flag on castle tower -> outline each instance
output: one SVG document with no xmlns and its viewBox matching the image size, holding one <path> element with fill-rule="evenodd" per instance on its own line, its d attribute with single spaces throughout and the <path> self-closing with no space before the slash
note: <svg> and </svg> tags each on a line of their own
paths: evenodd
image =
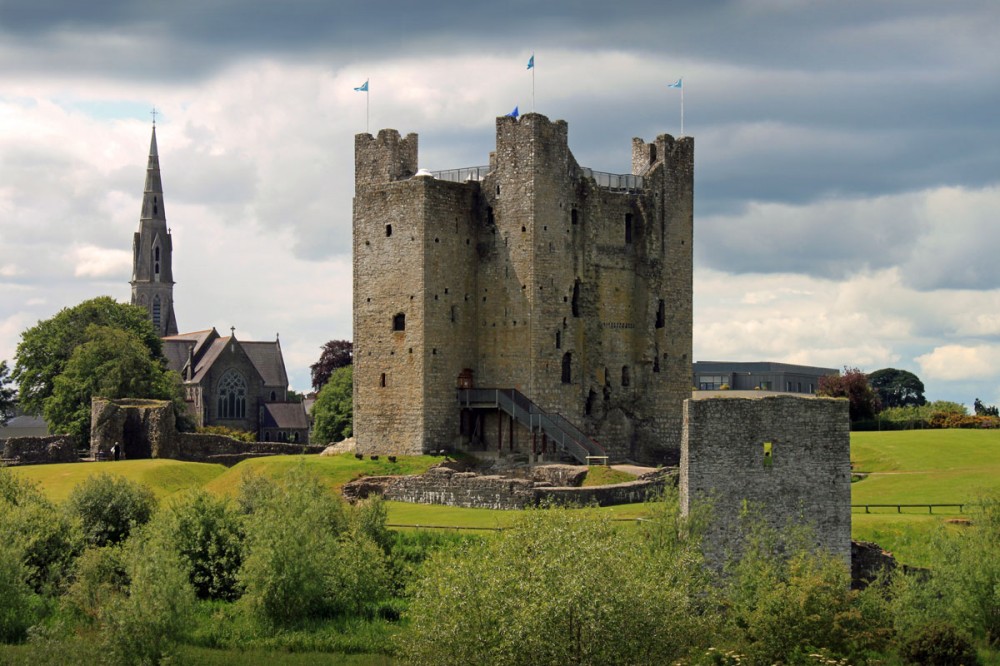
<svg viewBox="0 0 1000 666">
<path fill-rule="evenodd" d="M 510 113 L 506 114 L 506 117 L 511 117 L 515 119 L 519 118 L 519 111 L 518 106 L 515 106 L 513 110 Z"/>
<path fill-rule="evenodd" d="M 671 88 L 682 89 L 682 77 L 676 81 L 676 82 L 668 84 L 668 87 Z"/>
<path fill-rule="evenodd" d="M 534 68 L 534 54 L 532 54 L 527 63 L 527 65 L 526 69 L 530 70 Z"/>
<path fill-rule="evenodd" d="M 364 92 L 368 92 L 369 90 L 369 80 L 366 80 L 361 86 L 357 87 L 354 88 L 355 91 Z"/>
</svg>

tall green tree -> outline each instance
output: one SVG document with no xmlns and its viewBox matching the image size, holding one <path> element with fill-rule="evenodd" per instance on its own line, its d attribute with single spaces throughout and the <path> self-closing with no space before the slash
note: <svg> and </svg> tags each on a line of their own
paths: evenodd
<svg viewBox="0 0 1000 666">
<path fill-rule="evenodd" d="M 75 348 L 60 374 L 54 378 L 52 392 L 42 403 L 44 415 L 52 431 L 70 434 L 81 444 L 89 441 L 91 402 L 92 396 L 111 399 L 128 398 L 144 398 L 180 401 L 182 392 L 179 375 L 166 369 L 163 361 L 152 356 L 149 349 L 137 335 L 131 331 L 105 326 L 91 325 L 86 328 L 82 344 Z"/>
<path fill-rule="evenodd" d="M 859 369 L 846 367 L 840 375 L 831 375 L 820 377 L 818 395 L 829 397 L 843 397 L 849 399 L 849 409 L 851 421 L 871 419 L 882 409 L 878 396 L 869 383 L 867 375 Z"/>
<path fill-rule="evenodd" d="M 8 367 L 6 359 L 0 362 L 0 426 L 5 426 L 14 413 L 16 390 L 10 386 L 10 379 Z"/>
<path fill-rule="evenodd" d="M 162 359 L 162 344 L 148 319 L 148 312 L 141 307 L 120 303 L 107 296 L 101 296 L 62 310 L 51 318 L 41 321 L 22 332 L 12 376 L 19 385 L 19 407 L 27 413 L 43 414 L 44 402 L 53 394 L 56 378 L 62 373 L 77 347 L 86 341 L 87 330 L 90 325 L 104 326 L 131 332 L 149 352 L 150 357 L 157 360 Z"/>
<path fill-rule="evenodd" d="M 352 435 L 353 415 L 353 366 L 348 365 L 334 371 L 326 385 L 322 388 L 312 409 L 314 423 L 312 439 L 316 442 L 323 443 L 344 440 Z"/>
<path fill-rule="evenodd" d="M 881 404 L 883 408 L 890 408 L 910 406 L 921 406 L 927 403 L 924 394 L 924 384 L 913 372 L 891 368 L 885 368 L 873 372 L 868 375 L 868 381 L 873 390 L 877 393 Z"/>
</svg>

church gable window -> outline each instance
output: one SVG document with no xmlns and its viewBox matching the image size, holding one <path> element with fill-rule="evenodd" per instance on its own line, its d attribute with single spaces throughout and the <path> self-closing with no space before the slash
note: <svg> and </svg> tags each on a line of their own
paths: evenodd
<svg viewBox="0 0 1000 666">
<path fill-rule="evenodd" d="M 230 369 L 223 376 L 219 383 L 218 396 L 218 417 L 225 419 L 241 419 L 246 417 L 246 406 L 247 384 L 243 376 L 236 370 Z"/>
</svg>

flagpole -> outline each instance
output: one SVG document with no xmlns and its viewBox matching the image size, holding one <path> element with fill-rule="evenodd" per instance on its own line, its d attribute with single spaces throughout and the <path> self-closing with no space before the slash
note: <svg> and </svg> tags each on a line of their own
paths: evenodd
<svg viewBox="0 0 1000 666">
<path fill-rule="evenodd" d="M 681 91 L 681 131 L 680 133 L 682 138 L 684 135 L 684 89 L 682 84 Z"/>
<path fill-rule="evenodd" d="M 366 134 L 370 134 L 370 76 L 366 81 Z M 683 127 L 683 121 L 682 123 L 682 129 Z M 683 128 L 682 131 L 683 134 Z"/>
<path fill-rule="evenodd" d="M 536 112 L 535 111 L 535 68 L 532 60 L 533 65 L 531 69 L 532 73 L 532 113 Z M 535 57 L 533 53 L 532 58 Z"/>
</svg>

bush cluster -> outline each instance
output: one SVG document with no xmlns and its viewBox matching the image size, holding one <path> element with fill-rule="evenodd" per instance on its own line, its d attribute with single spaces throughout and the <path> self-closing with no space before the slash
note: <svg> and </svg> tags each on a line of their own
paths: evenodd
<svg viewBox="0 0 1000 666">
<path fill-rule="evenodd" d="M 933 536 L 937 562 L 919 577 L 898 573 L 862 591 L 851 590 L 847 566 L 817 550 L 807 528 L 772 529 L 748 510 L 737 549 L 726 563 L 704 560 L 700 543 L 707 515 L 679 516 L 676 492 L 647 506 L 648 519 L 638 525 L 617 523 L 595 509 L 538 508 L 520 513 L 511 527 L 488 537 L 389 532 L 381 499 L 349 507 L 300 464 L 278 479 L 247 476 L 234 500 L 191 491 L 156 506 L 147 489 L 103 474 L 80 486 L 63 506 L 52 504 L 34 486 L 0 468 L 0 642 L 32 641 L 46 655 L 98 654 L 107 663 L 157 663 L 176 656 L 179 643 L 307 650 L 328 649 L 393 651 L 401 660 L 423 664 L 813 664 L 880 663 L 975 664 L 977 647 L 1000 647 L 1000 497 L 984 497 L 977 505 L 972 527 Z"/>
</svg>

